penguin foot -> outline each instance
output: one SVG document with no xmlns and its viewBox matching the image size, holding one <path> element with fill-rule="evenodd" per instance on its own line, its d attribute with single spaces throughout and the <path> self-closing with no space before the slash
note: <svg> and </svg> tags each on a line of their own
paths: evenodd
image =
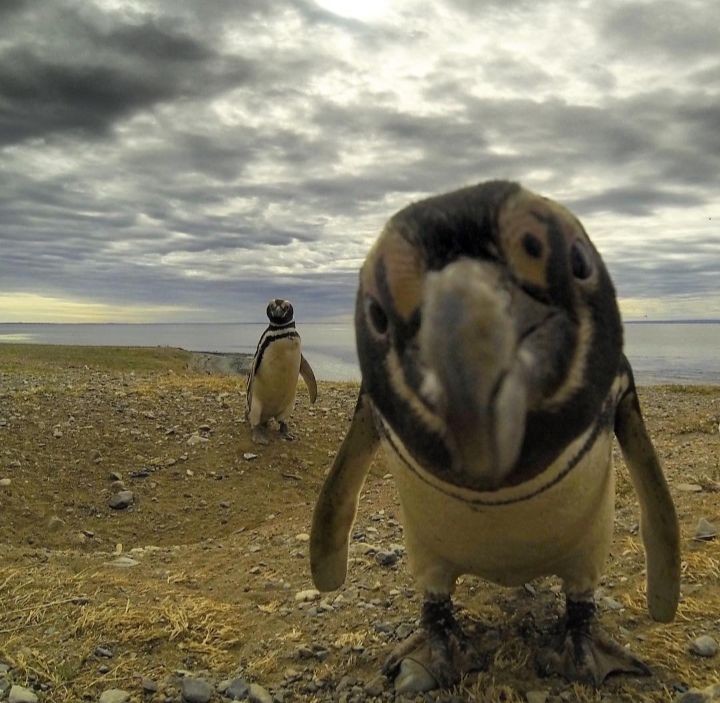
<svg viewBox="0 0 720 703">
<path fill-rule="evenodd" d="M 640 675 L 651 675 L 649 668 L 639 659 L 629 651 L 614 641 L 601 629 L 594 624 L 595 605 L 591 602 L 567 602 L 567 616 L 564 637 L 557 647 L 541 653 L 539 660 L 541 670 L 546 674 L 559 674 L 568 680 L 600 686 L 609 675 L 621 673 Z"/>
<path fill-rule="evenodd" d="M 447 688 L 456 684 L 464 673 L 483 668 L 484 662 L 453 616 L 450 598 L 439 601 L 427 599 L 423 605 L 422 624 L 423 628 L 398 645 L 388 658 L 383 668 L 383 673 L 393 679 L 396 693 L 417 693 L 439 688 Z"/>
<path fill-rule="evenodd" d="M 279 422 L 279 431 L 283 439 L 287 441 L 295 441 L 296 437 L 290 430 L 288 424 L 284 422 Z"/>
<path fill-rule="evenodd" d="M 265 445 L 269 444 L 269 439 L 265 427 L 259 425 L 252 428 L 251 434 L 251 438 L 254 443 L 259 444 Z"/>
</svg>

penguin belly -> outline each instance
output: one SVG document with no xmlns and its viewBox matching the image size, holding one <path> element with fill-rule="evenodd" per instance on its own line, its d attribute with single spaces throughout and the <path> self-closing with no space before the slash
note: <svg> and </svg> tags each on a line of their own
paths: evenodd
<svg viewBox="0 0 720 703">
<path fill-rule="evenodd" d="M 256 397 L 260 401 L 262 409 L 260 422 L 264 422 L 282 415 L 294 403 L 301 361 L 301 343 L 298 336 L 274 340 L 265 350 L 260 367 L 255 374 L 252 387 L 253 401 Z"/>
<path fill-rule="evenodd" d="M 501 585 L 520 585 L 542 575 L 559 575 L 577 592 L 593 589 L 601 575 L 612 537 L 614 510 L 614 475 L 612 469 L 612 437 L 603 431 L 572 469 L 567 470 L 587 440 L 581 438 L 568 447 L 554 463 L 540 475 L 522 484 L 489 492 L 480 492 L 462 488 L 440 480 L 417 465 L 401 450 L 385 446 L 399 494 L 410 570 L 420 586 L 429 592 L 452 593 L 457 576 L 470 573 Z"/>
</svg>

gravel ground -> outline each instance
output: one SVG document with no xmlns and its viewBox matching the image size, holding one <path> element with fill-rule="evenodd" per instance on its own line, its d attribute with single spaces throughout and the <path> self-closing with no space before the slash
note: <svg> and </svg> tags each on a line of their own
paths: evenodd
<svg viewBox="0 0 720 703">
<path fill-rule="evenodd" d="M 407 573 L 396 493 L 379 456 L 375 461 L 364 491 L 352 540 L 348 583 L 334 594 L 313 591 L 307 557 L 311 514 L 317 492 L 351 417 L 358 388 L 348 383 L 320 383 L 318 402 L 311 407 L 302 382 L 292 423 L 298 441 L 286 442 L 275 436 L 267 448 L 252 445 L 244 418 L 244 377 L 200 371 L 190 355 L 172 350 L 101 351 L 77 348 L 33 348 L 10 345 L 0 347 L 0 700 L 49 702 L 312 701 L 393 701 L 392 686 L 378 674 L 384 656 L 415 629 L 420 600 Z M 546 578 L 517 589 L 499 588 L 465 576 L 456 594 L 463 624 L 489 659 L 489 670 L 466 678 L 454 691 L 417 696 L 421 701 L 671 701 L 693 687 L 704 688 L 720 682 L 720 548 L 716 534 L 720 519 L 720 388 L 650 387 L 641 389 L 643 408 L 675 496 L 683 532 L 683 596 L 677 620 L 668 626 L 652 623 L 644 606 L 643 555 L 637 531 L 637 502 L 618 451 L 618 506 L 614 547 L 598 597 L 604 627 L 619 641 L 630 646 L 654 670 L 651 678 L 615 677 L 599 691 L 537 676 L 533 655 L 562 609 L 558 581 Z"/>
</svg>

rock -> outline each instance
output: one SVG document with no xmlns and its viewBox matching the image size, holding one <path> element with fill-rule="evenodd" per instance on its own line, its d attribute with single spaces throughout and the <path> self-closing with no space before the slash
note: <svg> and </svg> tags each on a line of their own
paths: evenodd
<svg viewBox="0 0 720 703">
<path fill-rule="evenodd" d="M 141 682 L 141 687 L 145 693 L 153 693 L 157 692 L 159 688 L 157 683 L 153 680 L 148 678 L 143 678 Z"/>
<path fill-rule="evenodd" d="M 186 678 L 183 679 L 181 688 L 182 692 L 182 699 L 184 703 L 208 703 L 212 697 L 213 691 L 212 687 L 205 681 L 201 679 Z"/>
<path fill-rule="evenodd" d="M 608 610 L 617 611 L 621 610 L 625 607 L 615 599 L 609 596 L 603 596 L 600 601 L 604 608 Z"/>
<path fill-rule="evenodd" d="M 248 700 L 252 703 L 273 703 L 273 698 L 265 688 L 255 683 L 252 683 L 249 688 L 248 694 Z"/>
<path fill-rule="evenodd" d="M 404 659 L 401 663 L 399 672 L 394 683 L 396 693 L 401 694 L 419 693 L 431 690 L 437 687 L 438 684 L 434 677 L 427 671 L 427 669 L 411 659 Z"/>
<path fill-rule="evenodd" d="M 10 486 L 12 482 L 10 478 L 3 478 L 1 479 L 0 480 L 0 487 L 8 487 Z"/>
<path fill-rule="evenodd" d="M 195 446 L 202 443 L 206 443 L 209 441 L 208 438 L 201 436 L 198 432 L 194 433 L 188 438 L 187 443 L 190 446 Z"/>
<path fill-rule="evenodd" d="M 382 550 L 377 552 L 375 556 L 375 560 L 379 565 L 388 567 L 396 564 L 399 560 L 399 556 L 397 552 L 393 551 L 386 551 Z"/>
<path fill-rule="evenodd" d="M 693 640 L 689 648 L 690 652 L 699 656 L 706 657 L 712 657 L 716 655 L 718 651 L 718 644 L 710 635 L 702 635 Z"/>
<path fill-rule="evenodd" d="M 300 533 L 294 536 L 296 541 L 306 543 L 304 542 L 309 542 L 310 538 L 310 535 L 306 533 Z"/>
<path fill-rule="evenodd" d="M 109 507 L 116 510 L 122 510 L 127 508 L 134 503 L 134 495 L 132 491 L 124 490 L 126 491 L 121 491 L 112 496 L 109 501 Z"/>
<path fill-rule="evenodd" d="M 99 703 L 127 703 L 130 698 L 130 693 L 120 689 L 109 689 L 102 693 L 99 699 Z"/>
<path fill-rule="evenodd" d="M 365 685 L 365 692 L 370 696 L 375 696 L 373 697 L 381 696 L 385 688 L 386 677 L 382 675 L 377 676 Z"/>
<path fill-rule="evenodd" d="M 97 646 L 94 651 L 94 655 L 97 657 L 112 658 L 114 655 L 111 649 L 101 646 Z"/>
<path fill-rule="evenodd" d="M 8 699 L 9 703 L 37 703 L 38 699 L 37 695 L 31 690 L 17 685 L 13 685 L 10 690 L 9 698 Z"/>
<path fill-rule="evenodd" d="M 675 698 L 675 703 L 720 703 L 720 683 L 710 685 L 702 690 L 695 688 L 681 694 Z"/>
<path fill-rule="evenodd" d="M 530 691 L 526 693 L 526 699 L 527 703 L 546 703 L 548 699 L 549 693 L 546 691 L 537 690 L 539 691 Z"/>
<path fill-rule="evenodd" d="M 702 492 L 703 489 L 701 485 L 689 483 L 682 483 L 675 486 L 678 491 L 694 493 L 695 492 Z"/>
<path fill-rule="evenodd" d="M 11 683 L 4 678 L 0 674 L 0 700 L 4 700 L 6 695 L 11 688 Z"/>
<path fill-rule="evenodd" d="M 129 568 L 139 565 L 137 564 L 141 563 L 127 556 L 121 556 L 113 561 L 108 563 L 109 566 L 120 568 Z"/>
<path fill-rule="evenodd" d="M 0 676 L 7 674 L 10 670 L 10 666 L 8 664 L 0 662 Z"/>
<path fill-rule="evenodd" d="M 700 518 L 695 530 L 694 539 L 698 541 L 706 541 L 714 539 L 718 534 L 718 530 L 716 526 L 704 518 Z"/>
<path fill-rule="evenodd" d="M 231 700 L 243 700 L 247 697 L 249 690 L 249 685 L 243 678 L 236 678 L 230 682 L 224 691 L 224 695 Z"/>
<path fill-rule="evenodd" d="M 307 602 L 312 602 L 318 600 L 320 597 L 320 592 L 314 589 L 309 589 L 307 590 L 300 591 L 295 594 L 295 601 L 300 603 Z"/>
<path fill-rule="evenodd" d="M 122 476 L 119 472 L 113 471 L 111 472 L 110 472 L 108 476 L 109 480 L 114 481 L 122 481 Z"/>
<path fill-rule="evenodd" d="M 250 452 L 247 452 L 243 454 L 243 459 L 247 460 L 245 461 L 250 461 L 256 459 L 258 455 Z"/>
<path fill-rule="evenodd" d="M 47 527 L 50 532 L 55 532 L 65 525 L 65 522 L 60 518 L 56 516 L 51 516 L 47 523 Z"/>
</svg>

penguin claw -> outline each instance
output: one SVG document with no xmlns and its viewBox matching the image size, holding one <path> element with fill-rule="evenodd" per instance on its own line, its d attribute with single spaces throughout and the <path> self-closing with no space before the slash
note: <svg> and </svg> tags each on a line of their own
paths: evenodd
<svg viewBox="0 0 720 703">
<path fill-rule="evenodd" d="M 290 430 L 288 425 L 281 421 L 279 428 L 280 433 L 282 437 L 285 441 L 295 441 L 296 437 Z"/>
<path fill-rule="evenodd" d="M 419 631 L 400 644 L 389 656 L 383 668 L 383 673 L 394 680 L 395 693 L 419 693 L 439 688 L 449 688 L 456 684 L 463 674 L 483 668 L 484 662 L 465 634 L 453 632 L 447 639 L 428 638 L 424 631 Z"/>
<path fill-rule="evenodd" d="M 621 673 L 648 676 L 652 672 L 639 658 L 613 640 L 599 628 L 593 628 L 592 632 L 578 632 L 568 631 L 559 648 L 547 650 L 541 654 L 539 662 L 542 672 L 547 675 L 558 674 L 570 681 L 576 681 L 599 687 L 609 675 Z"/>
</svg>

